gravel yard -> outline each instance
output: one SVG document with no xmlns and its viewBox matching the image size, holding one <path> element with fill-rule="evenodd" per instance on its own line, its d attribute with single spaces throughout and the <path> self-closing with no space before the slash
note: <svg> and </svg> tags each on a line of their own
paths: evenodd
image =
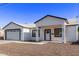
<svg viewBox="0 0 79 59">
<path fill-rule="evenodd" d="M 75 55 L 73 56 L 78 55 L 79 57 L 79 45 L 75 45 L 75 44 L 72 45 L 68 43 L 67 44 L 61 43 L 63 44 L 58 43 L 60 44 L 51 43 L 51 42 L 44 44 L 39 45 L 41 44 L 30 44 L 20 43 L 14 42 L 10 42 L 5 44 L 0 44 L 0 55 L 4 55 L 13 56 L 68 56 L 66 55 L 70 56 Z M 0 42 L 1 42 L 1 41 L 0 40 Z"/>
</svg>

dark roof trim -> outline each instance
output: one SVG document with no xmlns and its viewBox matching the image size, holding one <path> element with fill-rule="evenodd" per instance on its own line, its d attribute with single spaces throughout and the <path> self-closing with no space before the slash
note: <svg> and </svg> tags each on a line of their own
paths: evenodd
<svg viewBox="0 0 79 59">
<path fill-rule="evenodd" d="M 57 16 L 47 15 L 43 17 L 35 22 L 33 23 L 36 23 L 40 21 L 46 17 L 47 17 L 47 16 L 56 18 L 66 20 L 68 19 L 60 17 Z"/>
<path fill-rule="evenodd" d="M 13 22 L 8 23 L 5 27 L 1 28 L 3 29 L 5 28 L 12 23 L 23 28 L 28 28 L 23 26 L 22 26 Z M 30 28 L 29 27 L 29 29 L 30 29 Z"/>
</svg>

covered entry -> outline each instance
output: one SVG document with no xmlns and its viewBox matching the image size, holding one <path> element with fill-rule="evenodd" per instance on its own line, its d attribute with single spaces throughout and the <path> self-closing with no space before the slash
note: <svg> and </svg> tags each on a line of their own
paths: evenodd
<svg viewBox="0 0 79 59">
<path fill-rule="evenodd" d="M 41 31 L 40 32 L 41 36 L 40 34 L 41 37 L 39 38 L 43 39 L 43 34 L 44 36 L 44 40 L 47 41 L 48 41 L 60 42 L 61 41 L 62 43 L 63 37 L 63 33 L 62 29 L 63 31 L 63 26 L 61 25 L 53 25 L 51 26 L 47 26 L 41 27 L 41 30 L 40 28 Z M 44 34 L 43 33 L 44 31 Z"/>
<path fill-rule="evenodd" d="M 5 39 L 8 40 L 21 40 L 21 30 L 19 29 L 8 29 L 6 30 L 5 31 Z"/>
<path fill-rule="evenodd" d="M 59 42 L 57 43 L 61 42 L 65 42 L 64 43 L 66 42 L 65 38 L 66 40 L 65 34 L 66 32 L 65 27 L 66 29 L 65 25 L 67 22 L 68 24 L 67 19 L 55 16 L 47 15 L 43 17 L 42 18 L 35 22 L 36 26 L 36 31 L 37 29 L 36 36 L 36 41 L 42 40 L 46 40 L 44 41 L 48 40 L 49 41 L 50 40 L 54 42 Z M 38 33 L 39 34 L 38 30 L 40 30 L 40 37 L 39 37 Z"/>
</svg>

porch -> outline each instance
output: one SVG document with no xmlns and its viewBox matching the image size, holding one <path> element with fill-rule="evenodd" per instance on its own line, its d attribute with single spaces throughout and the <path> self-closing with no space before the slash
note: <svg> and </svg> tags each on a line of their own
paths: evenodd
<svg viewBox="0 0 79 59">
<path fill-rule="evenodd" d="M 45 26 L 37 27 L 36 30 L 37 28 L 36 35 L 36 41 L 41 41 L 39 40 L 44 41 L 52 41 L 54 43 L 64 43 L 62 42 L 66 43 L 66 26 L 65 25 L 57 24 L 59 25 L 55 25 Z"/>
</svg>

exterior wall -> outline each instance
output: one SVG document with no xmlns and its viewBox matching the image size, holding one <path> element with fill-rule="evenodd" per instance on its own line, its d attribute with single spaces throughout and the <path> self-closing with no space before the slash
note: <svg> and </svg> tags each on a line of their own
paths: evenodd
<svg viewBox="0 0 79 59">
<path fill-rule="evenodd" d="M 40 35 L 39 40 L 44 40 L 44 29 L 46 29 L 42 27 L 40 30 Z"/>
<path fill-rule="evenodd" d="M 72 25 L 70 26 L 66 26 L 67 32 L 66 31 L 67 41 L 70 42 L 74 42 L 78 40 L 77 37 L 78 39 L 78 33 L 77 29 L 78 29 L 76 25 Z"/>
<path fill-rule="evenodd" d="M 42 20 L 36 23 L 37 28 L 38 27 L 45 26 L 55 25 L 60 24 L 64 24 L 65 20 L 56 18 L 51 17 L 47 17 Z"/>
<path fill-rule="evenodd" d="M 5 29 L 4 31 L 4 38 L 3 36 L 4 40 L 6 39 L 5 36 Z"/>
<path fill-rule="evenodd" d="M 4 27 L 4 31 L 6 29 L 21 29 L 22 27 L 16 25 L 12 23 L 5 28 Z"/>
<path fill-rule="evenodd" d="M 5 39 L 5 30 L 2 32 L 4 32 L 3 37 L 4 41 Z"/>
<path fill-rule="evenodd" d="M 24 39 L 22 40 L 30 40 L 31 38 L 31 29 L 29 29 L 23 28 L 23 35 Z"/>
<path fill-rule="evenodd" d="M 24 37 L 23 28 L 21 30 L 21 40 L 24 41 Z"/>
</svg>

